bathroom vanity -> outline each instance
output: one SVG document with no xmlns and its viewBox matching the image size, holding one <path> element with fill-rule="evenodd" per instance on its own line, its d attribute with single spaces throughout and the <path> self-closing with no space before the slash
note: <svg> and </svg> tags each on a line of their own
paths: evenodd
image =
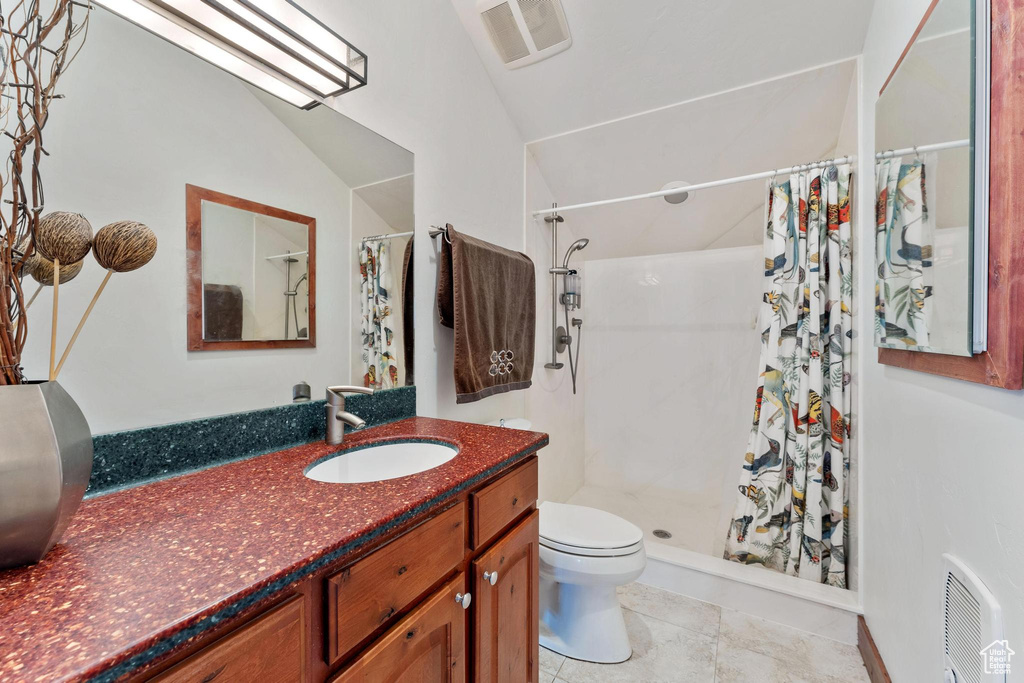
<svg viewBox="0 0 1024 683">
<path fill-rule="evenodd" d="M 412 418 L 348 435 L 342 449 L 358 449 L 382 443 L 428 441 L 456 446 L 459 454 L 445 464 L 409 477 L 355 484 L 328 484 L 307 479 L 303 471 L 339 449 L 319 442 L 117 492 L 85 501 L 62 545 L 38 565 L 0 573 L 0 599 L 8 608 L 0 638 L 0 678 L 55 680 L 208 681 L 502 680 L 535 681 L 538 676 L 538 572 L 537 451 L 548 442 L 544 434 L 423 418 Z"/>
</svg>

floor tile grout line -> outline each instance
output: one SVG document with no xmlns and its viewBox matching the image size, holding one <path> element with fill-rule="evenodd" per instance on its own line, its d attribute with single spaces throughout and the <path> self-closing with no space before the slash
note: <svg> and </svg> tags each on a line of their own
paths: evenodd
<svg viewBox="0 0 1024 683">
<path fill-rule="evenodd" d="M 713 665 L 714 669 L 714 674 L 713 683 L 718 682 L 718 659 L 721 640 L 722 611 L 719 607 L 718 616 L 718 626 L 715 643 L 715 653 Z"/>
<path fill-rule="evenodd" d="M 694 634 L 706 637 L 717 637 L 712 634 L 707 633 L 693 628 L 681 625 L 646 613 L 635 609 L 623 606 L 622 609 L 654 620 L 663 623 L 682 629 Z M 720 620 L 720 611 L 719 613 L 719 622 Z"/>
<path fill-rule="evenodd" d="M 555 671 L 554 670 L 553 676 L 557 678 L 557 677 L 568 658 L 565 656 L 548 649 L 541 645 L 538 645 L 539 649 L 544 649 L 561 658 L 561 662 Z"/>
</svg>

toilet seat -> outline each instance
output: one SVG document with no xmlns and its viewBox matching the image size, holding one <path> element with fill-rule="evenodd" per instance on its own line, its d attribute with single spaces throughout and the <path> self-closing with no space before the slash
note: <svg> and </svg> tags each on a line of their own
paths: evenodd
<svg viewBox="0 0 1024 683">
<path fill-rule="evenodd" d="M 582 506 L 545 502 L 540 505 L 540 544 L 552 550 L 585 557 L 614 557 L 631 555 L 643 550 L 643 533 L 641 529 L 624 519 L 602 510 Z"/>
</svg>

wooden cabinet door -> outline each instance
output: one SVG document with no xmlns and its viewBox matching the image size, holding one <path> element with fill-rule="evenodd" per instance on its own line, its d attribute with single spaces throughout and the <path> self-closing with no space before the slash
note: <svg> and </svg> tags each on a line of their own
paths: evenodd
<svg viewBox="0 0 1024 683">
<path fill-rule="evenodd" d="M 465 574 L 459 574 L 406 616 L 331 680 L 332 683 L 443 683 L 462 683 L 466 681 L 465 644 L 467 612 L 455 598 L 466 591 Z"/>
<path fill-rule="evenodd" d="M 475 675 L 474 680 L 480 683 L 535 683 L 539 677 L 538 642 L 539 595 L 539 511 L 535 510 L 497 542 L 473 563 L 473 588 Z"/>
</svg>

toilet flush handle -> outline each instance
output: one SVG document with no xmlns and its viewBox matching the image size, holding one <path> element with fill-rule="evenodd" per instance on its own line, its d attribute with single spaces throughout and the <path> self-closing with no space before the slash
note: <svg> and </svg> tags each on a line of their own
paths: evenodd
<svg viewBox="0 0 1024 683">
<path fill-rule="evenodd" d="M 496 585 L 498 578 L 498 571 L 488 572 L 485 571 L 482 578 L 492 586 Z"/>
</svg>

